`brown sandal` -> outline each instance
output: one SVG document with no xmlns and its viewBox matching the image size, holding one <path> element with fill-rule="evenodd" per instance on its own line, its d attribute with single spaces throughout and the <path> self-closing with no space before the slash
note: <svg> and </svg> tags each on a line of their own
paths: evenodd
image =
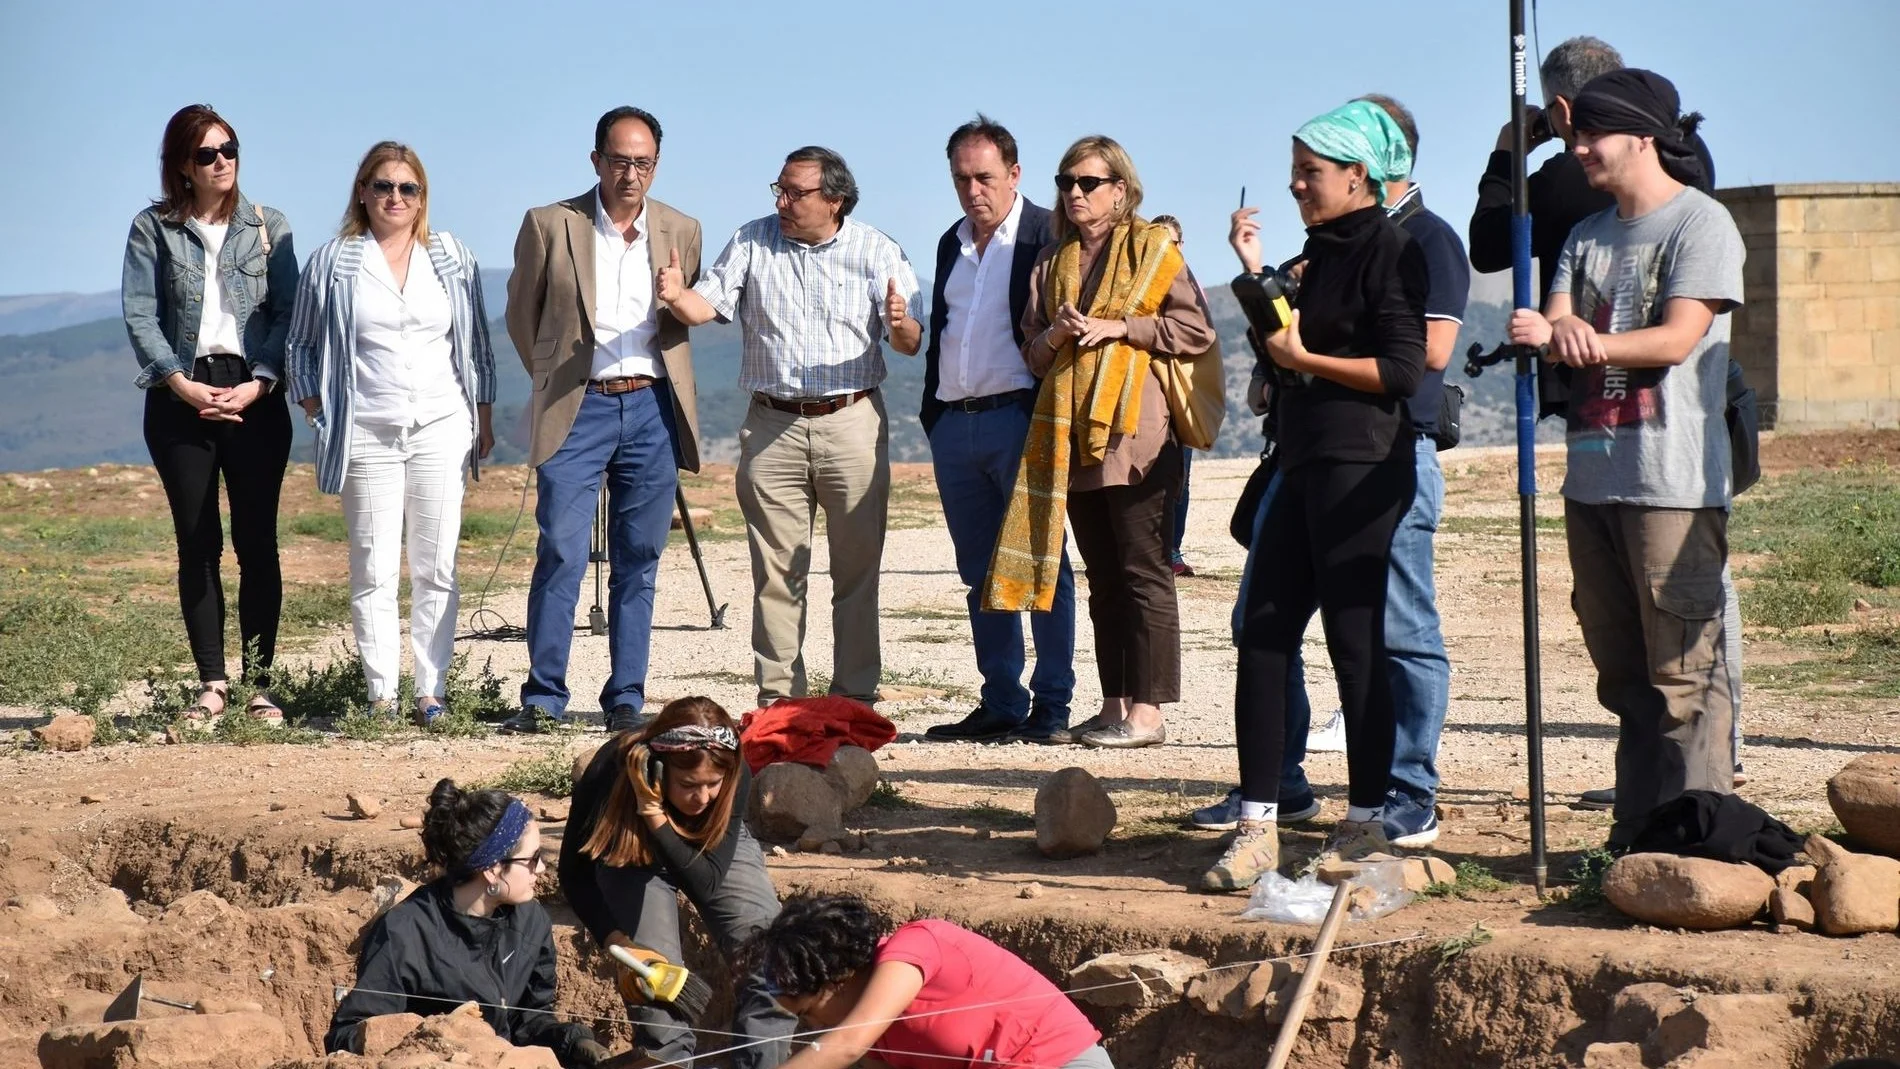
<svg viewBox="0 0 1900 1069">
<path fill-rule="evenodd" d="M 227 708 L 229 697 L 229 684 L 223 681 L 214 681 L 201 684 L 195 703 L 182 712 L 182 716 L 185 720 L 210 726 L 215 724 Z M 219 699 L 219 705 L 214 708 L 205 703 L 210 695 L 216 695 Z"/>
<path fill-rule="evenodd" d="M 246 714 L 255 720 L 269 727 L 282 727 L 284 720 L 283 711 L 268 692 L 258 691 L 246 705 Z"/>
</svg>

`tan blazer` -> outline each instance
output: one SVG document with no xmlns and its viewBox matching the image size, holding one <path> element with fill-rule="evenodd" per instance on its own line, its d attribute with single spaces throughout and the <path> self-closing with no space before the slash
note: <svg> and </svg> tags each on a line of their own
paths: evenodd
<svg viewBox="0 0 1900 1069">
<path fill-rule="evenodd" d="M 549 459 L 567 439 L 581 404 L 595 351 L 594 189 L 579 196 L 527 212 L 517 237 L 506 312 L 507 331 L 533 383 L 530 463 L 537 466 Z M 687 328 L 662 307 L 659 316 L 657 341 L 675 405 L 676 456 L 679 468 L 696 473 L 700 466 L 695 382 Z M 650 197 L 647 206 L 652 267 L 665 266 L 676 249 L 688 287 L 700 277 L 701 229 L 698 221 Z"/>
</svg>

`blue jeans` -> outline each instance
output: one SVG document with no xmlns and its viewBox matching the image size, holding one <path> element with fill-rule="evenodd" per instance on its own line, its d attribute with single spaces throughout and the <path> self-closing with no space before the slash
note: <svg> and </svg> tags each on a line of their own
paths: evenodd
<svg viewBox="0 0 1900 1069">
<path fill-rule="evenodd" d="M 1176 504 L 1176 511 L 1171 548 L 1171 555 L 1174 560 L 1181 560 L 1181 550 L 1188 524 L 1190 486 L 1193 450 L 1183 446 L 1182 451 L 1182 477 Z"/>
<path fill-rule="evenodd" d="M 1396 808 L 1433 809 L 1439 779 L 1435 759 L 1448 705 L 1450 668 L 1444 645 L 1435 598 L 1433 540 L 1443 509 L 1444 481 L 1434 441 L 1420 437 L 1416 441 L 1417 493 L 1394 533 L 1390 557 L 1385 624 L 1385 636 L 1396 723 L 1394 761 L 1386 802 L 1389 811 Z M 1281 797 L 1292 798 L 1310 792 L 1302 766 L 1311 708 L 1305 702 L 1289 706 L 1287 750 L 1282 772 Z"/>
<path fill-rule="evenodd" d="M 1312 791 L 1301 766 L 1304 756 L 1305 736 L 1311 721 L 1311 709 L 1305 685 L 1303 660 L 1296 656 L 1288 664 L 1286 700 L 1288 733 L 1286 758 L 1283 764 L 1279 793 L 1280 802 L 1290 808 L 1302 808 L 1312 800 Z M 1238 646 L 1242 612 L 1257 562 L 1256 550 L 1260 543 L 1259 534 L 1262 524 L 1282 482 L 1282 475 L 1276 470 L 1271 477 L 1254 517 L 1249 548 L 1231 621 L 1234 642 Z"/>
<path fill-rule="evenodd" d="M 961 580 L 967 586 L 966 599 L 978 669 L 983 678 L 981 701 L 984 708 L 1018 723 L 1027 723 L 1033 710 L 1037 718 L 1031 727 L 1067 727 L 1074 684 L 1075 594 L 1073 573 L 1065 548 L 1052 610 L 1029 614 L 1037 661 L 1026 690 L 1020 680 L 1026 662 L 1021 614 L 981 611 L 981 592 L 1013 489 L 1033 412 L 1034 394 L 1028 391 L 1020 402 L 973 414 L 952 408 L 942 415 L 930 433 L 934 472 Z"/>
<path fill-rule="evenodd" d="M 521 702 L 563 716 L 570 698 L 566 676 L 580 587 L 588 562 L 595 510 L 604 478 L 608 494 L 607 535 L 610 572 L 608 615 L 611 669 L 599 699 L 603 713 L 625 704 L 638 711 L 643 707 L 658 563 L 667 543 L 678 483 L 671 387 L 662 381 L 648 388 L 616 395 L 585 392 L 572 429 L 556 453 L 537 468 L 536 520 L 539 538 L 528 604 L 527 637 L 532 666 L 521 688 Z"/>
</svg>

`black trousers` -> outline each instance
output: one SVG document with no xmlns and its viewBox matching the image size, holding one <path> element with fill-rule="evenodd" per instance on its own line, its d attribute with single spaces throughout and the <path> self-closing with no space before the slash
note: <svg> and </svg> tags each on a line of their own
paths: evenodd
<svg viewBox="0 0 1900 1069">
<path fill-rule="evenodd" d="M 167 494 L 173 519 L 179 559 L 178 589 L 187 635 L 200 681 L 226 680 L 224 640 L 225 605 L 220 570 L 223 542 L 218 493 L 221 474 L 230 499 L 232 544 L 239 564 L 238 615 L 246 675 L 256 670 L 260 686 L 268 683 L 267 672 L 273 660 L 282 601 L 282 584 L 277 541 L 279 499 L 291 445 L 291 423 L 283 393 L 267 394 L 243 412 L 243 423 L 205 420 L 163 385 L 148 389 L 143 423 L 146 443 Z M 200 358 L 194 377 L 211 385 L 231 385 L 249 378 L 240 359 Z"/>
<path fill-rule="evenodd" d="M 1088 607 L 1094 629 L 1098 673 L 1104 698 L 1126 697 L 1137 703 L 1163 704 L 1180 700 L 1179 609 L 1171 564 L 1175 502 L 1183 472 L 1179 446 L 1170 440 L 1140 483 L 1072 493 L 1067 498 L 1068 517 L 1088 583 Z"/>
<path fill-rule="evenodd" d="M 1377 463 L 1310 462 L 1286 474 L 1258 533 L 1257 563 L 1241 613 L 1235 713 L 1242 796 L 1246 801 L 1275 802 L 1286 741 L 1286 684 L 1289 658 L 1298 649 L 1315 607 L 1320 612 L 1344 710 L 1348 749 L 1350 805 L 1380 807 L 1386 796 L 1395 742 L 1394 709 L 1384 647 L 1386 587 L 1392 536 L 1415 491 L 1416 473 L 1408 439 L 1406 456 Z"/>
</svg>

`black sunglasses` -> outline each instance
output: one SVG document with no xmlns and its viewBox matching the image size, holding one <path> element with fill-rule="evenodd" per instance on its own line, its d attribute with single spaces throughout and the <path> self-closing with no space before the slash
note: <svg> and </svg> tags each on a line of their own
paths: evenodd
<svg viewBox="0 0 1900 1069">
<path fill-rule="evenodd" d="M 394 193 L 399 193 L 404 200 L 413 201 L 417 199 L 422 192 L 422 186 L 414 182 L 404 182 L 399 184 L 387 179 L 375 179 L 368 184 L 370 189 L 377 197 L 387 197 Z"/>
<path fill-rule="evenodd" d="M 504 868 L 510 867 L 514 865 L 522 865 L 528 867 L 532 873 L 538 873 L 546 870 L 547 862 L 544 856 L 538 853 L 528 858 L 512 857 L 503 859 L 499 864 Z"/>
<path fill-rule="evenodd" d="M 1080 186 L 1085 196 L 1090 195 L 1103 185 L 1118 181 L 1114 176 L 1103 177 L 1099 176 L 1079 176 L 1065 173 L 1055 176 L 1055 185 L 1061 193 L 1066 194 L 1072 191 L 1075 187 Z"/>
<path fill-rule="evenodd" d="M 227 160 L 237 161 L 239 150 L 239 143 L 234 139 L 226 141 L 217 147 L 200 147 L 194 150 L 192 158 L 196 165 L 203 167 L 211 166 L 220 154 Z"/>
</svg>

